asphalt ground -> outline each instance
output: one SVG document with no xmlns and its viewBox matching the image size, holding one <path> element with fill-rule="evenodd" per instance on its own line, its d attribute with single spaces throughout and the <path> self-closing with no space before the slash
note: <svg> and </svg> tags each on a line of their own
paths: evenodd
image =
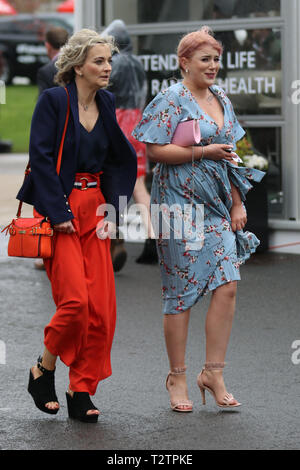
<svg viewBox="0 0 300 470">
<path fill-rule="evenodd" d="M 220 410 L 209 394 L 206 406 L 202 405 L 196 378 L 205 360 L 205 342 L 204 325 L 209 295 L 196 305 L 192 311 L 186 361 L 188 368 L 187 376 L 190 398 L 194 403 L 194 412 L 188 414 L 176 413 L 171 410 L 165 384 L 168 368 L 162 327 L 160 274 L 158 266 L 138 265 L 135 260 L 142 250 L 142 243 L 127 243 L 128 260 L 122 271 L 116 274 L 116 283 L 118 311 L 116 332 L 112 352 L 112 376 L 100 384 L 93 400 L 101 412 L 98 423 L 91 425 L 69 420 L 65 399 L 68 376 L 66 367 L 58 360 L 56 375 L 56 386 L 61 408 L 54 418 L 37 410 L 27 390 L 29 370 L 43 349 L 43 329 L 55 311 L 50 286 L 45 272 L 36 270 L 32 260 L 6 258 L 6 240 L 1 236 L 0 244 L 0 450 L 43 450 L 162 451 L 231 450 L 300 450 L 299 430 L 300 334 L 300 255 L 267 253 L 254 255 L 241 270 L 242 279 L 238 285 L 236 316 L 227 355 L 227 366 L 224 372 L 227 387 L 243 405 L 235 410 Z M 12 199 L 10 209 L 1 202 L 0 224 L 12 217 L 16 203 Z M 22 178 L 20 171 L 24 166 L 20 160 L 14 183 L 2 177 L 12 194 Z"/>
<path fill-rule="evenodd" d="M 299 449 L 299 390 L 300 354 L 291 345 L 300 338 L 299 323 L 299 255 L 257 254 L 241 269 L 242 279 L 239 284 L 236 315 L 227 357 L 228 364 L 224 373 L 228 387 L 243 405 L 237 410 L 221 410 L 217 408 L 212 397 L 208 395 L 206 407 L 202 405 L 195 379 L 204 361 L 205 344 L 204 327 L 205 315 L 209 300 L 208 296 L 194 308 L 191 318 L 187 356 L 189 393 L 194 403 L 194 413 L 185 414 L 172 412 L 165 386 L 168 365 L 163 338 L 159 270 L 158 266 L 142 266 L 134 263 L 143 245 L 130 242 L 128 248 L 128 262 L 120 273 L 116 274 L 118 313 L 117 327 L 112 352 L 113 375 L 99 385 L 94 401 L 101 411 L 97 426 L 68 420 L 64 393 L 68 382 L 67 368 L 58 360 L 56 376 L 57 393 L 61 403 L 61 411 L 54 417 L 44 414 L 34 407 L 31 397 L 26 391 L 29 369 L 43 349 L 43 329 L 55 310 L 46 273 L 35 269 L 32 260 L 2 259 L 0 266 L 1 343 L 6 347 L 0 366 L 0 450 L 119 450 L 142 449 L 146 450 L 247 449 Z"/>
</svg>

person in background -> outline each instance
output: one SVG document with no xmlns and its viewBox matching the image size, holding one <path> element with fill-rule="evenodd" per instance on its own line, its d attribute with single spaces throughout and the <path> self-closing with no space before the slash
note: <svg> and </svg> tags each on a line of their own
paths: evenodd
<svg viewBox="0 0 300 470">
<path fill-rule="evenodd" d="M 134 128 L 141 119 L 145 103 L 147 91 L 147 86 L 145 73 L 142 65 L 138 59 L 132 52 L 133 48 L 131 39 L 126 28 L 125 23 L 121 20 L 114 20 L 105 30 L 102 34 L 113 36 L 118 46 L 119 52 L 114 54 L 112 60 L 112 70 L 109 88 L 107 89 L 115 95 L 116 101 L 116 114 L 119 125 L 137 152 L 138 168 L 137 179 L 133 194 L 135 203 L 140 204 L 142 209 L 141 214 L 147 237 L 141 254 L 136 260 L 137 263 L 144 264 L 154 264 L 158 261 L 153 230 L 150 217 L 150 196 L 145 183 L 145 179 L 147 172 L 146 145 L 135 140 L 131 135 Z M 126 261 L 126 251 L 123 239 L 118 238 L 113 240 L 111 246 L 113 263 L 115 272 L 121 270 Z"/>
<path fill-rule="evenodd" d="M 55 64 L 58 58 L 61 47 L 67 42 L 68 38 L 68 33 L 64 28 L 60 27 L 53 27 L 46 32 L 45 41 L 45 46 L 47 50 L 47 54 L 50 60 L 48 63 L 41 67 L 39 69 L 37 73 L 37 83 L 40 94 L 46 89 L 56 86 L 56 83 L 54 83 L 54 76 L 56 75 L 57 71 Z"/>
</svg>

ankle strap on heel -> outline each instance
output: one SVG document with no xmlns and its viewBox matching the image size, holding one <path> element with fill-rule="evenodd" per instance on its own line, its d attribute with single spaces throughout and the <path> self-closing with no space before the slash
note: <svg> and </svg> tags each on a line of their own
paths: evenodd
<svg viewBox="0 0 300 470">
<path fill-rule="evenodd" d="M 43 357 L 39 356 L 37 362 L 37 366 L 40 371 L 44 374 L 54 374 L 55 371 L 55 367 L 54 370 L 49 370 L 43 367 L 42 364 L 42 358 Z"/>
<path fill-rule="evenodd" d="M 225 367 L 226 363 L 225 362 L 221 363 L 214 363 L 210 362 L 212 363 L 205 363 L 204 366 L 204 370 L 221 370 Z"/>
<path fill-rule="evenodd" d="M 169 375 L 184 375 L 186 371 L 187 368 L 188 367 L 184 366 L 180 368 L 174 368 L 169 371 Z"/>
</svg>

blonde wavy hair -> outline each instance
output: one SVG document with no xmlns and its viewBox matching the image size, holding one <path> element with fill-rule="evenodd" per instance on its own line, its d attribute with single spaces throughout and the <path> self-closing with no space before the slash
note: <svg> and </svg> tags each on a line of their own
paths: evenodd
<svg viewBox="0 0 300 470">
<path fill-rule="evenodd" d="M 94 30 L 86 29 L 82 29 L 71 36 L 67 43 L 61 48 L 58 59 L 55 64 L 59 72 L 55 75 L 54 82 L 61 86 L 65 86 L 75 78 L 75 66 L 81 66 L 85 63 L 89 50 L 94 46 L 98 44 L 108 45 L 110 47 L 111 53 L 119 51 L 115 44 L 112 36 L 102 36 Z"/>
</svg>

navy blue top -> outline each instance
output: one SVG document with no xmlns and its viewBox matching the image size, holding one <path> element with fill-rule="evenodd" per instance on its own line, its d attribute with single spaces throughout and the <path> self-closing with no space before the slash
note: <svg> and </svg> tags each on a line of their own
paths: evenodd
<svg viewBox="0 0 300 470">
<path fill-rule="evenodd" d="M 33 205 L 40 214 L 48 216 L 52 224 L 57 224 L 74 218 L 71 208 L 67 203 L 67 199 L 73 189 L 75 179 L 77 160 L 80 144 L 80 130 L 77 89 L 75 81 L 73 81 L 66 86 L 70 99 L 70 117 L 67 129 L 63 150 L 61 170 L 58 176 L 56 169 L 56 163 L 65 123 L 68 103 L 66 91 L 63 87 L 56 87 L 45 90 L 39 98 L 32 119 L 29 150 L 31 170 L 17 195 L 17 199 Z M 117 223 L 121 223 L 126 206 L 132 194 L 136 180 L 137 170 L 137 160 L 135 150 L 123 133 L 116 120 L 114 96 L 106 90 L 100 89 L 96 94 L 97 105 L 101 112 L 102 121 L 110 142 L 110 154 L 108 159 L 104 162 L 101 180 L 101 190 L 107 203 L 114 205 L 117 215 Z"/>
<path fill-rule="evenodd" d="M 81 172 L 96 173 L 102 170 L 104 162 L 109 155 L 110 147 L 110 143 L 99 112 L 98 118 L 93 128 L 90 132 L 80 123 L 80 144 L 77 159 L 77 172 Z"/>
</svg>

